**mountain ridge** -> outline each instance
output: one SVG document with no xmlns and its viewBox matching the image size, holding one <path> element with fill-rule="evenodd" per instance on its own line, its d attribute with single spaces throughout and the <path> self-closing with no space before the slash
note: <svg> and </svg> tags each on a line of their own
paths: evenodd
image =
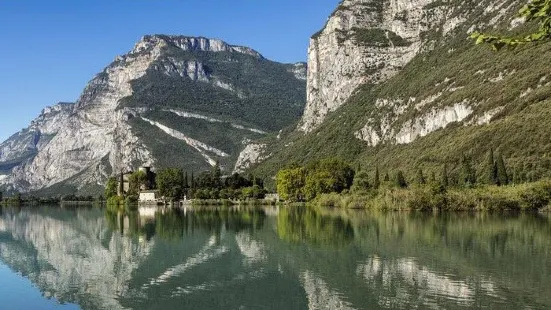
<svg viewBox="0 0 551 310">
<path fill-rule="evenodd" d="M 326 27 L 311 38 L 307 103 L 304 115 L 296 130 L 288 131 L 277 139 L 265 139 L 258 142 L 264 147 L 255 157 L 263 159 L 249 164 L 252 173 L 272 179 L 277 171 L 290 163 L 304 163 L 325 157 L 338 156 L 372 170 L 377 166 L 384 171 L 403 170 L 412 179 L 418 169 L 439 175 L 443 166 L 448 165 L 452 179 L 457 179 L 464 155 L 472 161 L 479 175 L 483 173 L 483 164 L 489 150 L 493 149 L 505 157 L 511 174 L 524 181 L 549 176 L 549 132 L 543 129 L 548 125 L 550 87 L 548 71 L 549 61 L 538 56 L 549 52 L 550 43 L 535 44 L 496 53 L 482 46 L 475 46 L 469 35 L 476 30 L 521 35 L 534 29 L 536 25 L 525 22 L 514 15 L 525 2 L 509 0 L 464 1 L 460 2 L 423 0 L 415 1 L 344 0 L 331 16 Z M 419 41 L 415 56 L 397 61 L 393 57 L 403 57 L 392 50 L 404 48 L 393 43 L 408 44 L 413 41 L 406 33 L 412 24 Z M 397 70 L 388 76 L 382 73 L 389 68 Z M 378 62 L 383 63 L 372 68 L 367 65 Z M 367 15 L 373 20 L 365 21 Z"/>
<path fill-rule="evenodd" d="M 226 170 L 230 171 L 244 143 L 260 137 L 298 120 L 304 102 L 305 74 L 306 66 L 302 64 L 281 64 L 269 60 L 251 48 L 228 44 L 222 40 L 197 37 L 166 35 L 146 35 L 141 38 L 127 54 L 119 56 L 91 79 L 76 102 L 71 105 L 58 105 L 47 109 L 27 128 L 0 144 L 0 186 L 12 191 L 35 191 L 53 187 L 75 192 L 84 188 L 89 192 L 99 193 L 104 181 L 115 172 L 135 169 L 142 164 L 159 168 L 173 165 L 199 172 L 219 161 Z M 272 123 L 255 122 L 255 116 L 261 112 L 271 115 Z M 216 145 L 208 145 L 200 140 L 210 141 Z M 164 123 L 171 123 L 174 128 L 168 128 Z"/>
</svg>

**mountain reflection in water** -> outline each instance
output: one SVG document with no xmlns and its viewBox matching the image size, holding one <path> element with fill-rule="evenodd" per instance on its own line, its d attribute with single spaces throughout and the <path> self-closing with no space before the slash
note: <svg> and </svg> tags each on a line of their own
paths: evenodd
<svg viewBox="0 0 551 310">
<path fill-rule="evenodd" d="M 74 303 L 85 309 L 251 309 L 379 309 L 444 308 L 448 309 L 482 307 L 510 309 L 551 307 L 551 295 L 546 293 L 551 284 L 551 223 L 548 217 L 539 215 L 445 214 L 434 215 L 417 213 L 377 213 L 299 208 L 224 208 L 208 207 L 178 210 L 147 208 L 131 213 L 110 213 L 100 209 L 42 207 L 38 208 L 3 208 L 0 214 L 0 260 L 13 271 L 21 274 L 39 288 L 45 297 L 51 296 L 60 302 Z M 6 292 L 0 288 L 0 298 Z"/>
</svg>

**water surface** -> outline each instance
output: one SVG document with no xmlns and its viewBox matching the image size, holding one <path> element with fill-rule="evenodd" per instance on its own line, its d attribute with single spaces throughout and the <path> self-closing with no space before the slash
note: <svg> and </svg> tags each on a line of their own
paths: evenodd
<svg viewBox="0 0 551 310">
<path fill-rule="evenodd" d="M 380 213 L 302 209 L 298 208 L 238 209 L 203 208 L 199 210 L 161 210 L 144 208 L 129 214 L 111 213 L 95 208 L 3 208 L 0 212 L 0 298 L 3 309 L 339 309 L 540 309 L 551 308 L 551 222 L 548 216 L 532 214 L 466 214 Z"/>
</svg>

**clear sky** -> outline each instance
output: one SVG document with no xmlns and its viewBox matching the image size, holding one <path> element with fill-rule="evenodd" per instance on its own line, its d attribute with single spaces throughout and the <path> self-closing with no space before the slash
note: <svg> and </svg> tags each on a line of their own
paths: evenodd
<svg viewBox="0 0 551 310">
<path fill-rule="evenodd" d="M 328 16 L 336 7 L 340 0 L 0 0 L 0 104 L 2 108 L 0 116 L 0 142 L 25 127 L 37 116 L 43 108 L 61 101 L 74 102 L 88 81 L 119 55 L 128 52 L 144 34 L 176 34 L 217 38 L 232 44 L 243 45 L 253 48 L 272 60 L 289 63 L 306 61 L 309 37 L 323 26 Z"/>
</svg>

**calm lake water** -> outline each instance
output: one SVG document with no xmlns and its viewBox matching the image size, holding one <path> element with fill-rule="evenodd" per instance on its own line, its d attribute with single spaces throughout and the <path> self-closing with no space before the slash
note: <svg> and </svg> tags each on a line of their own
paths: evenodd
<svg viewBox="0 0 551 310">
<path fill-rule="evenodd" d="M 299 209 L 212 209 L 176 211 L 145 209 L 127 215 L 108 213 L 101 209 L 43 207 L 39 208 L 3 208 L 0 212 L 0 309 L 467 309 L 476 308 L 499 309 L 551 309 L 551 219 L 541 215 L 500 215 L 459 213 L 435 215 L 415 213 L 379 213 Z"/>
</svg>

